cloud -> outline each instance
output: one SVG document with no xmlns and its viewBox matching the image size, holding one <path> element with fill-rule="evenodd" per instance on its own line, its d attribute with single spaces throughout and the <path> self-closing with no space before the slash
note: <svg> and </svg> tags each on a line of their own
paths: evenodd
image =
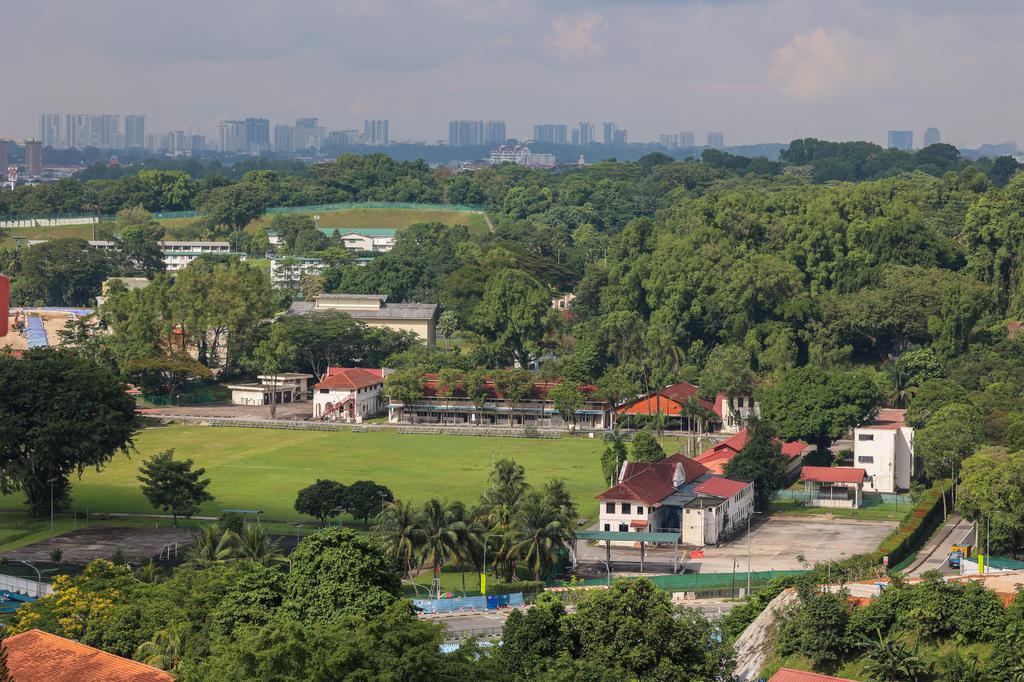
<svg viewBox="0 0 1024 682">
<path fill-rule="evenodd" d="M 839 91 L 851 80 L 851 61 L 847 53 L 850 47 L 850 35 L 843 31 L 831 31 L 821 28 L 816 28 L 808 33 L 794 37 L 790 42 L 774 51 L 772 57 L 772 74 L 781 91 L 787 96 L 802 100 L 813 100 L 822 98 Z"/>
<path fill-rule="evenodd" d="M 573 59 L 583 59 L 596 57 L 602 55 L 604 50 L 597 40 L 595 34 L 599 29 L 603 29 L 606 25 L 604 18 L 598 15 L 590 14 L 573 21 L 565 17 L 559 17 L 553 20 L 552 25 L 553 34 L 549 37 L 547 44 L 551 52 L 558 56 Z"/>
</svg>

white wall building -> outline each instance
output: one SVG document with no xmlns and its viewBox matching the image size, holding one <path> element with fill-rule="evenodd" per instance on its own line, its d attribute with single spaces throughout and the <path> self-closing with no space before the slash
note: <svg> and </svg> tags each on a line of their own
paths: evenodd
<svg viewBox="0 0 1024 682">
<path fill-rule="evenodd" d="M 893 409 L 881 409 L 873 422 L 856 428 L 854 432 L 854 465 L 866 471 L 864 489 L 872 492 L 892 493 L 910 488 L 911 480 L 915 473 L 914 450 L 914 429 L 905 424 L 905 410 Z"/>
<path fill-rule="evenodd" d="M 556 166 L 556 160 L 553 154 L 542 154 L 534 153 L 526 146 L 520 145 L 516 146 L 502 145 L 491 151 L 488 161 L 492 165 L 498 165 L 504 163 L 513 163 L 519 165 L 534 167 L 548 168 Z"/>
<path fill-rule="evenodd" d="M 697 546 L 717 545 L 721 541 L 739 531 L 753 514 L 754 500 L 753 483 L 722 478 L 710 478 L 693 489 L 697 497 L 685 505 L 682 517 L 682 538 L 684 543 Z"/>
<path fill-rule="evenodd" d="M 328 266 L 322 258 L 296 257 L 270 257 L 270 274 L 272 287 L 276 289 L 298 289 L 303 275 L 313 276 L 322 274 Z"/>
<path fill-rule="evenodd" d="M 721 417 L 722 433 L 737 433 L 746 427 L 751 417 L 760 417 L 760 405 L 750 396 L 735 396 L 731 398 L 720 392 L 716 397 L 714 412 Z"/>
<path fill-rule="evenodd" d="M 258 375 L 259 383 L 243 384 L 235 384 L 226 386 L 232 391 L 232 403 L 236 405 L 259 406 L 274 404 L 285 404 L 306 400 L 308 393 L 308 382 L 314 375 L 298 373 L 280 373 L 276 375 Z"/>
<path fill-rule="evenodd" d="M 170 241 L 166 240 L 159 242 L 162 251 L 166 270 L 172 272 L 183 269 L 194 260 L 203 255 L 238 255 L 242 261 L 246 259 L 246 254 L 232 252 L 230 243 L 226 241 Z"/>
<path fill-rule="evenodd" d="M 325 378 L 314 386 L 313 392 L 314 408 L 313 415 L 315 419 L 357 423 L 382 413 L 386 406 L 383 395 L 384 369 L 346 368 L 330 367 Z"/>
</svg>

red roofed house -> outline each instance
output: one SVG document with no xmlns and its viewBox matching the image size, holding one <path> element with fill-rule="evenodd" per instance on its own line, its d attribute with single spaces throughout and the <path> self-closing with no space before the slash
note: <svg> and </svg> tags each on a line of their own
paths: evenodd
<svg viewBox="0 0 1024 682">
<path fill-rule="evenodd" d="M 381 369 L 329 367 L 323 379 L 313 387 L 314 410 L 313 415 L 315 419 L 359 423 L 365 419 L 381 414 L 385 408 L 383 389 L 385 372 Z"/>
<path fill-rule="evenodd" d="M 452 387 L 445 387 L 435 374 L 425 374 L 422 383 L 422 396 L 412 405 L 388 398 L 389 422 L 396 423 L 436 424 L 518 428 L 564 428 L 565 424 L 547 393 L 560 382 L 533 381 L 526 396 L 521 401 L 511 401 L 500 391 L 493 380 L 487 379 L 482 386 L 484 397 L 482 403 L 474 403 L 468 396 L 463 381 Z M 588 430 L 604 430 L 610 428 L 612 412 L 610 403 L 593 397 L 596 387 L 589 385 L 579 386 L 585 397 L 582 405 L 576 412 L 576 427 Z"/>
<path fill-rule="evenodd" d="M 1 644 L 5 650 L 10 678 L 16 682 L 44 681 L 49 682 L 173 682 L 175 678 L 168 672 L 36 629 L 5 638 Z"/>
<path fill-rule="evenodd" d="M 739 530 L 753 514 L 754 498 L 753 483 L 733 480 L 722 477 L 717 477 L 706 480 L 694 489 L 697 497 L 685 505 L 682 521 L 682 535 L 684 543 L 697 546 L 716 545 L 724 538 Z"/>
<path fill-rule="evenodd" d="M 804 482 L 808 506 L 835 508 L 858 508 L 861 504 L 865 478 L 865 470 L 861 468 L 804 466 L 801 471 L 800 479 Z"/>
<path fill-rule="evenodd" d="M 711 474 L 706 467 L 678 452 L 658 462 L 624 462 L 616 484 L 596 497 L 600 501 L 599 530 L 618 532 L 682 532 L 684 542 L 698 546 L 718 543 L 723 536 L 745 522 L 753 510 L 753 483 L 734 481 Z M 688 538 L 683 514 L 695 500 L 704 500 L 717 511 L 708 513 L 709 518 L 717 513 L 713 523 L 707 525 L 707 533 L 691 531 Z M 705 530 L 705 524 L 701 520 L 699 530 Z"/>
<path fill-rule="evenodd" d="M 788 668 L 781 668 L 770 678 L 768 682 L 857 682 L 848 678 L 843 678 L 822 674 L 797 670 Z"/>
<path fill-rule="evenodd" d="M 684 381 L 670 385 L 660 390 L 639 397 L 616 408 L 616 415 L 655 415 L 660 413 L 666 420 L 685 419 L 687 414 L 687 404 L 694 401 L 707 411 L 715 414 L 723 432 L 734 433 L 745 427 L 751 416 L 759 416 L 759 406 L 751 396 L 736 396 L 731 398 L 721 393 L 717 394 L 713 402 L 699 398 L 697 386 Z"/>
<path fill-rule="evenodd" d="M 914 449 L 914 429 L 905 424 L 905 409 L 880 409 L 874 421 L 854 429 L 854 453 L 855 465 L 864 469 L 867 475 L 865 490 L 884 493 L 894 493 L 900 490 L 909 490 L 912 478 L 915 472 Z"/>
<path fill-rule="evenodd" d="M 714 473 L 723 474 L 725 465 L 745 446 L 748 434 L 748 429 L 744 428 L 733 436 L 712 446 L 697 456 L 695 460 L 705 466 Z M 802 455 L 809 445 L 800 441 L 785 443 L 778 441 L 781 445 L 781 452 L 787 459 L 789 463 L 788 474 L 791 480 L 795 480 L 797 472 L 802 462 Z"/>
</svg>

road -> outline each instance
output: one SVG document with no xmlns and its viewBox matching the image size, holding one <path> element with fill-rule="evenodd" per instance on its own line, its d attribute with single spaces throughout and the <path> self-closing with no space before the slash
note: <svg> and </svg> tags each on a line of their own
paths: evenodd
<svg viewBox="0 0 1024 682">
<path fill-rule="evenodd" d="M 951 575 L 958 574 L 958 570 L 950 568 L 946 562 L 951 545 L 958 544 L 975 545 L 975 530 L 972 523 L 957 516 L 951 515 L 945 524 L 937 530 L 933 537 L 920 552 L 917 563 L 911 565 L 907 572 L 908 576 L 917 577 L 930 570 L 936 570 L 945 575 Z"/>
<path fill-rule="evenodd" d="M 445 625 L 448 629 L 450 639 L 462 639 L 474 635 L 483 637 L 500 635 L 505 622 L 512 610 L 504 609 L 499 611 L 475 612 L 447 615 L 425 616 L 421 619 Z M 729 612 L 738 602 L 734 602 L 714 600 L 694 600 L 683 605 L 700 610 L 704 616 L 711 618 L 719 617 Z"/>
</svg>

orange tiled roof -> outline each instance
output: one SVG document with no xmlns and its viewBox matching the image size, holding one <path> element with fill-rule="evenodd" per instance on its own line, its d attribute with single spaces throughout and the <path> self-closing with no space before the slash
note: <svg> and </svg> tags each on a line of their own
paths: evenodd
<svg viewBox="0 0 1024 682">
<path fill-rule="evenodd" d="M 7 664 L 13 680 L 17 682 L 41 681 L 54 682 L 174 682 L 174 677 L 165 671 L 33 628 L 23 633 L 6 638 L 2 643 L 7 655 Z"/>
<path fill-rule="evenodd" d="M 787 668 L 781 668 L 770 678 L 769 682 L 857 682 L 848 678 L 843 678 L 816 673 L 803 671 Z"/>
<path fill-rule="evenodd" d="M 334 389 L 353 390 L 372 387 L 383 383 L 383 373 L 380 369 L 346 368 L 330 367 L 324 379 L 315 385 L 313 389 Z"/>
</svg>

